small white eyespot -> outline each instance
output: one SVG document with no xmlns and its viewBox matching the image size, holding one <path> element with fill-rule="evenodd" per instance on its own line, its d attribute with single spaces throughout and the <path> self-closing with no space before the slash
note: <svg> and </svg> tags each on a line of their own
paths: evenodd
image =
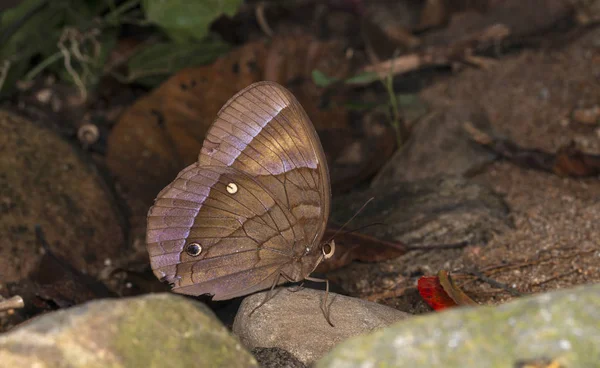
<svg viewBox="0 0 600 368">
<path fill-rule="evenodd" d="M 226 188 L 229 194 L 235 194 L 238 190 L 238 188 L 236 184 L 234 183 L 229 183 Z"/>
</svg>

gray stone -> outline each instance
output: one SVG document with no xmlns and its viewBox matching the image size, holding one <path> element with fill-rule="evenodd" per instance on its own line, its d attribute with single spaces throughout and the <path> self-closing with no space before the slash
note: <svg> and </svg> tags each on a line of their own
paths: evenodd
<svg viewBox="0 0 600 368">
<path fill-rule="evenodd" d="M 414 182 L 384 185 L 361 192 L 337 198 L 332 205 L 332 219 L 339 223 L 344 223 L 363 206 L 368 199 L 374 198 L 352 222 L 352 228 L 359 228 L 378 223 L 383 223 L 387 226 L 371 226 L 363 232 L 380 238 L 401 241 L 411 245 L 443 243 L 447 244 L 464 241 L 472 243 L 487 241 L 494 234 L 503 232 L 513 226 L 509 217 L 509 210 L 502 198 L 491 190 L 481 185 L 469 182 L 464 179 L 451 177 L 426 179 Z"/>
<path fill-rule="evenodd" d="M 378 186 L 391 182 L 412 181 L 434 177 L 451 175 L 462 176 L 477 170 L 494 159 L 494 155 L 484 148 L 472 142 L 469 136 L 463 128 L 463 124 L 469 122 L 479 129 L 488 132 L 492 129 L 487 115 L 483 108 L 470 102 L 454 102 L 449 106 L 437 106 L 434 112 L 428 114 L 418 121 L 412 131 L 409 140 L 401 147 L 381 170 L 373 181 L 371 186 Z"/>
<path fill-rule="evenodd" d="M 234 321 L 233 331 L 247 348 L 252 349 L 258 347 L 277 347 L 287 350 L 305 364 L 309 364 L 322 356 L 338 343 L 350 337 L 365 333 L 377 328 L 385 327 L 408 316 L 406 313 L 375 303 L 333 293 L 329 293 L 327 303 L 330 307 L 330 317 L 334 327 L 328 324 L 320 308 L 324 292 L 306 288 L 293 292 L 285 288 L 275 289 L 276 294 L 266 303 L 258 308 L 251 316 L 250 313 L 264 300 L 266 292 L 254 294 L 245 298 Z"/>
<path fill-rule="evenodd" d="M 506 305 L 471 308 L 459 308 L 426 316 L 417 317 L 365 336 L 354 338 L 341 344 L 316 364 L 317 368 L 376 367 L 435 367 L 456 368 L 515 367 L 536 361 L 551 362 L 557 367 L 599 367 L 600 359 L 600 285 L 592 285 L 519 299 Z"/>
<path fill-rule="evenodd" d="M 257 362 L 226 329 L 205 305 L 180 296 L 164 293 L 124 299 L 109 299 L 94 301 L 75 307 L 43 315 L 0 336 L 0 367 L 137 367 L 258 367 Z"/>
<path fill-rule="evenodd" d="M 40 245 L 36 239 L 35 226 L 40 227 L 53 252 L 78 270 L 91 275 L 97 275 L 104 267 L 105 259 L 116 258 L 125 250 L 125 237 L 122 217 L 110 190 L 91 162 L 86 161 L 71 144 L 52 131 L 14 114 L 0 110 L 0 233 L 2 237 L 0 244 L 0 283 L 16 282 L 28 276 L 30 272 L 38 267 L 41 258 Z"/>
<path fill-rule="evenodd" d="M 252 349 L 252 353 L 259 363 L 262 368 L 306 368 L 306 365 L 299 360 L 289 352 L 283 349 L 274 347 L 270 348 L 257 347 L 257 348 Z"/>
</svg>

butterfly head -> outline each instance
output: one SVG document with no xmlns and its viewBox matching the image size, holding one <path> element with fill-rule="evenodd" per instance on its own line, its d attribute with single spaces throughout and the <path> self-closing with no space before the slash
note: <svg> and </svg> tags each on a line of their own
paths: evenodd
<svg viewBox="0 0 600 368">
<path fill-rule="evenodd" d="M 323 259 L 327 260 L 333 256 L 335 252 L 335 243 L 333 239 L 330 241 L 322 244 L 321 246 L 321 250 L 323 257 Z"/>
<path fill-rule="evenodd" d="M 309 255 L 318 259 L 318 264 L 322 261 L 330 258 L 334 255 L 335 251 L 335 244 L 334 240 L 330 240 L 330 241 L 323 243 L 317 248 L 312 248 L 308 246 L 305 249 L 303 256 L 305 257 Z"/>
</svg>

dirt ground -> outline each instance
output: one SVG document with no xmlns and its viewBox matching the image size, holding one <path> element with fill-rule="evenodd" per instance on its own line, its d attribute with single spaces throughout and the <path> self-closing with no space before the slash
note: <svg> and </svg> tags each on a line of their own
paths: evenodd
<svg viewBox="0 0 600 368">
<path fill-rule="evenodd" d="M 195 161 L 206 131 L 223 103 L 238 90 L 255 81 L 269 79 L 288 85 L 310 114 L 321 137 L 330 165 L 335 196 L 362 191 L 378 171 L 394 160 L 393 152 L 399 144 L 390 117 L 376 108 L 367 111 L 356 103 L 351 110 L 349 101 L 380 105 L 389 110 L 389 96 L 382 80 L 360 86 L 344 86 L 342 80 L 370 63 L 378 48 L 390 51 L 389 40 L 379 45 L 369 44 L 369 38 L 347 25 L 362 22 L 358 15 L 332 5 L 332 15 L 308 5 L 295 15 L 278 10 L 270 14 L 277 37 L 266 37 L 263 29 L 253 23 L 252 33 L 212 64 L 180 71 L 155 88 L 122 85 L 113 80 L 104 81 L 95 100 L 87 104 L 71 104 L 78 90 L 46 73 L 2 104 L 2 109 L 24 116 L 45 129 L 30 125 L 11 142 L 24 150 L 24 160 L 8 159 L 0 162 L 18 170 L 34 166 L 41 174 L 33 178 L 14 175 L 0 184 L 0 215 L 14 216 L 0 224 L 6 227 L 10 241 L 0 252 L 0 294 L 6 297 L 22 293 L 28 307 L 24 311 L 0 312 L 0 330 L 5 330 L 38 314 L 106 296 L 127 296 L 167 290 L 152 274 L 144 241 L 147 211 L 157 193 L 183 167 Z M 416 282 L 422 275 L 434 275 L 442 269 L 451 271 L 461 288 L 480 304 L 499 304 L 519 296 L 600 281 L 600 178 L 572 178 L 527 168 L 496 158 L 487 151 L 482 158 L 465 155 L 462 160 L 488 163 L 467 172 L 465 181 L 491 189 L 506 203 L 508 227 L 489 236 L 478 237 L 466 246 L 432 251 L 412 250 L 397 258 L 377 263 L 356 262 L 328 273 L 337 291 L 416 313 L 431 312 L 416 290 Z M 459 106 L 463 103 L 476 104 L 486 114 L 490 132 L 527 148 L 554 152 L 573 141 L 583 153 L 600 155 L 600 113 L 588 120 L 580 116 L 600 110 L 600 28 L 587 26 L 524 44 L 472 62 L 447 60 L 443 63 L 396 76 L 393 85 L 396 89 L 428 104 L 434 113 L 438 106 Z M 436 46 L 446 43 L 458 48 L 452 28 L 462 23 L 455 21 L 424 36 L 422 40 Z M 83 126 L 99 128 L 91 144 L 77 135 Z M 232 37 L 235 23 L 220 22 L 213 28 Z M 433 147 L 431 160 L 440 159 L 450 147 Z M 529 30 L 526 16 L 522 24 L 513 25 L 520 38 Z M 314 71 L 326 72 L 326 87 L 315 83 Z M 477 16 L 474 23 L 458 30 L 468 35 L 483 18 Z M 47 166 L 38 157 L 49 158 L 57 165 L 44 176 Z M 13 188 L 20 190 L 24 205 L 16 206 Z M 234 314 L 231 304 L 213 303 L 214 309 L 223 308 Z M 427 180 L 428 173 L 417 166 L 409 169 Z M 567 2 L 555 1 L 561 17 Z M 415 24 L 399 27 L 401 35 L 411 35 L 407 30 Z M 530 28 L 554 19 L 551 13 Z M 66 144 L 58 151 L 53 143 L 57 139 Z M 372 12 L 387 12 L 385 2 Z M 43 137 L 25 142 L 19 140 L 39 134 Z M 505 20 L 506 13 L 499 13 L 498 23 Z M 50 247 L 61 260 L 47 254 Z M 490 1 L 490 8 L 503 2 Z M 384 40 L 377 33 L 371 40 Z M 442 161 L 429 167 L 444 167 Z M 380 60 L 394 56 L 383 53 Z M 419 119 L 410 123 L 418 128 Z"/>
<path fill-rule="evenodd" d="M 362 265 L 353 267 L 347 272 L 353 282 L 344 281 L 344 285 L 353 292 L 401 309 L 416 312 L 426 311 L 415 289 L 416 278 L 410 274 L 433 274 L 441 268 L 455 271 L 457 281 L 469 295 L 482 304 L 502 303 L 518 296 L 600 281 L 600 183 L 597 178 L 564 178 L 553 174 L 519 167 L 510 163 L 499 161 L 488 165 L 469 179 L 489 187 L 502 196 L 509 207 L 514 229 L 493 237 L 487 244 L 472 244 L 462 250 L 414 251 L 378 266 Z M 597 29 L 565 47 L 523 52 L 505 57 L 486 70 L 465 70 L 422 92 L 425 100 L 450 102 L 464 100 L 478 101 L 488 113 L 494 130 L 523 146 L 554 152 L 561 146 L 573 141 L 586 152 L 598 154 L 600 150 L 600 127 L 576 122 L 572 114 L 578 108 L 600 106 L 600 33 Z M 466 274 L 475 271 L 503 285 L 492 285 L 481 278 Z M 378 282 L 366 282 L 360 275 L 377 275 Z"/>
</svg>

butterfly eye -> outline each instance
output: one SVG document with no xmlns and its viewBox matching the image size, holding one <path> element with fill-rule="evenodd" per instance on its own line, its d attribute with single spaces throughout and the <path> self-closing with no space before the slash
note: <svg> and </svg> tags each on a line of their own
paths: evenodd
<svg viewBox="0 0 600 368">
<path fill-rule="evenodd" d="M 198 243 L 195 242 L 188 244 L 186 248 L 186 253 L 191 256 L 195 257 L 201 254 L 202 250 L 202 246 Z"/>
<path fill-rule="evenodd" d="M 332 257 L 335 251 L 335 244 L 333 240 L 331 242 L 323 244 L 322 248 L 322 252 L 325 259 L 328 259 Z"/>
</svg>

